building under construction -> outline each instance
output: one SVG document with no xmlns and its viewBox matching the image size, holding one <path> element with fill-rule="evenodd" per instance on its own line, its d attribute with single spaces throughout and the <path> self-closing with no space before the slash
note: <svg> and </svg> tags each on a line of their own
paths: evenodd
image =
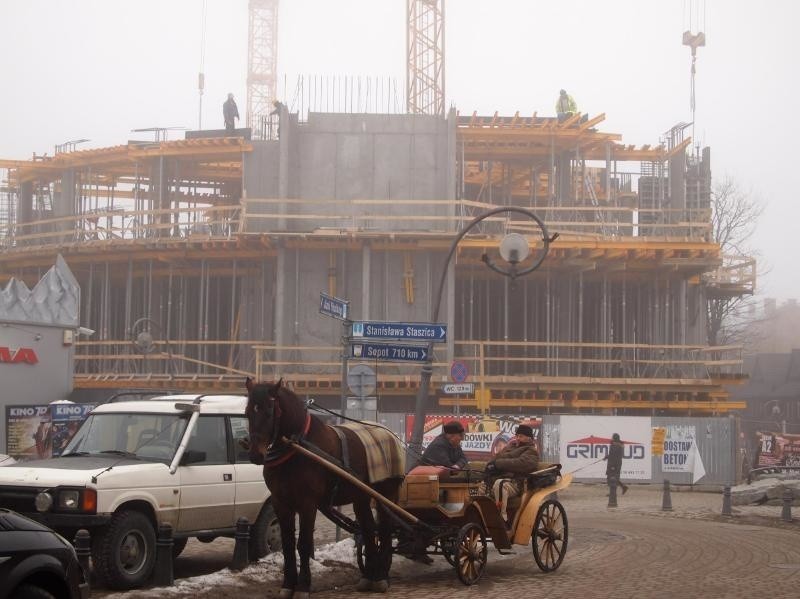
<svg viewBox="0 0 800 599">
<path fill-rule="evenodd" d="M 490 390 L 492 409 L 520 406 L 563 410 L 644 409 L 721 412 L 734 408 L 722 385 L 740 371 L 738 348 L 705 348 L 705 307 L 708 296 L 750 292 L 752 278 L 724 266 L 719 246 L 710 239 L 710 153 L 690 158 L 681 126 L 669 131 L 663 143 L 638 148 L 622 144 L 620 135 L 599 131 L 602 115 L 587 120 L 529 116 L 461 116 L 313 113 L 303 120 L 283 109 L 278 139 L 256 140 L 191 133 L 187 139 L 61 153 L 50 159 L 13 162 L 3 192 L 2 274 L 35 283 L 61 252 L 82 286 L 82 325 L 97 332 L 79 345 L 76 358 L 76 388 L 160 387 L 203 389 L 238 387 L 245 374 L 289 379 L 297 390 L 320 397 L 341 395 L 341 323 L 318 313 L 320 292 L 349 300 L 351 319 L 427 322 L 437 281 L 453 236 L 476 215 L 498 206 L 528 206 L 559 236 L 540 270 L 513 283 L 487 269 L 480 256 L 496 253 L 499 242 L 509 230 L 529 235 L 532 245 L 542 244 L 531 220 L 512 217 L 485 221 L 462 241 L 449 270 L 440 319 L 449 325 L 450 341 L 437 352 L 433 383 L 445 383 L 452 359 L 467 363 L 473 382 Z M 418 366 L 380 364 L 377 390 L 384 410 L 404 409 L 415 392 Z M 441 399 L 439 403 L 469 405 L 475 399 Z"/>
<path fill-rule="evenodd" d="M 480 398 L 490 396 L 488 410 L 499 411 L 718 414 L 745 407 L 729 399 L 725 386 L 742 377 L 739 347 L 706 347 L 706 301 L 753 292 L 754 265 L 728 263 L 710 234 L 711 157 L 708 148 L 693 151 L 686 124 L 679 124 L 648 146 L 625 145 L 620 134 L 602 131 L 604 115 L 462 114 L 438 104 L 401 114 L 361 105 L 362 93 L 343 80 L 334 110 L 307 104 L 280 106 L 277 114 L 231 136 L 216 131 L 192 131 L 179 141 L 131 142 L 108 148 L 62 151 L 49 158 L 0 161 L 7 173 L 0 194 L 0 284 L 15 276 L 33 285 L 61 253 L 82 287 L 81 324 L 96 333 L 76 346 L 75 393 L 145 387 L 205 391 L 242 388 L 244 375 L 289 380 L 296 391 L 336 406 L 344 394 L 342 323 L 319 313 L 320 292 L 348 300 L 351 320 L 429 322 L 442 268 L 448 271 L 439 320 L 448 324 L 448 342 L 436 350 L 430 404 L 478 409 L 476 396 L 445 396 L 441 391 L 455 359 L 465 363 Z M 453 237 L 476 216 L 500 205 L 530 208 L 558 235 L 540 269 L 513 282 L 490 271 L 481 256 L 496 256 L 501 238 L 511 231 L 526 235 L 535 250 L 542 240 L 532 221 L 515 215 L 487 219 L 465 237 L 452 261 L 444 263 Z M 380 411 L 405 412 L 412 406 L 419 379 L 419 364 L 374 362 Z"/>
</svg>

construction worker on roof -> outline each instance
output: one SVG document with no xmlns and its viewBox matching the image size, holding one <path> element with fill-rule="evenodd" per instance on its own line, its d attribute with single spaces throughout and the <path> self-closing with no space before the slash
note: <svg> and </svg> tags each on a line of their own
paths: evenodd
<svg viewBox="0 0 800 599">
<path fill-rule="evenodd" d="M 556 111 L 558 116 L 558 120 L 562 121 L 577 113 L 577 104 L 571 95 L 567 94 L 566 90 L 562 89 L 561 88 L 559 97 L 556 104 Z"/>
</svg>

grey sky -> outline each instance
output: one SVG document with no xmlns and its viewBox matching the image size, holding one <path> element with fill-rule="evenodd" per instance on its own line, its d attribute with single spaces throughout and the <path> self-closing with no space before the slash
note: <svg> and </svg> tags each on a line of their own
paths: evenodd
<svg viewBox="0 0 800 599">
<path fill-rule="evenodd" d="M 446 0 L 446 99 L 463 113 L 552 113 L 558 89 L 564 86 L 575 98 L 582 112 L 607 114 L 601 129 L 621 133 L 626 143 L 653 144 L 675 123 L 692 119 L 689 110 L 690 49 L 681 45 L 681 33 L 689 27 L 688 12 L 699 0 L 597 0 L 542 2 L 531 0 Z M 156 126 L 198 126 L 197 74 L 200 67 L 203 0 L 1 0 L 0 9 L 0 70 L 4 93 L 0 94 L 0 158 L 28 158 L 34 153 L 52 153 L 54 144 L 77 138 L 91 138 L 90 147 L 117 145 L 132 137 L 129 129 Z M 800 21 L 800 3 L 794 1 L 705 0 L 692 27 L 706 31 L 707 45 L 697 51 L 697 140 L 712 147 L 712 165 L 716 178 L 728 174 L 768 205 L 753 241 L 772 271 L 759 285 L 759 294 L 783 298 L 800 296 L 800 279 L 794 266 L 795 221 L 800 214 L 795 197 L 793 140 L 800 134 L 800 119 L 794 114 L 798 89 L 796 58 L 800 53 L 796 24 Z M 401 85 L 405 76 L 405 0 L 280 0 L 279 72 L 291 85 L 299 74 L 391 76 Z M 242 114 L 246 101 L 247 39 L 247 0 L 207 0 L 203 125 L 222 127 L 221 106 L 228 91 L 235 93 Z"/>
</svg>

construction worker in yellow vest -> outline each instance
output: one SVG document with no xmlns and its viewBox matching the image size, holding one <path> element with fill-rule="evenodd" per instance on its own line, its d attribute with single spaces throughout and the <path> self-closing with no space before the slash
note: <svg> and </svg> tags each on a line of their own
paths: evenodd
<svg viewBox="0 0 800 599">
<path fill-rule="evenodd" d="M 558 116 L 558 120 L 562 121 L 577 113 L 577 105 L 571 95 L 567 94 L 566 90 L 562 89 L 561 88 L 559 97 L 556 104 L 556 111 Z"/>
</svg>

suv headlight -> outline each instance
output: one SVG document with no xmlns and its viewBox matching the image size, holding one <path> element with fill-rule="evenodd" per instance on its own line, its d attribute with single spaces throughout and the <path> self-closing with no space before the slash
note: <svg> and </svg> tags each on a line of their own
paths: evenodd
<svg viewBox="0 0 800 599">
<path fill-rule="evenodd" d="M 74 510 L 79 508 L 80 504 L 80 492 L 77 490 L 64 490 L 59 493 L 58 498 L 58 508 L 61 509 Z"/>
<path fill-rule="evenodd" d="M 35 506 L 38 512 L 47 512 L 52 508 L 53 504 L 53 498 L 51 494 L 45 491 L 46 492 L 40 492 L 35 498 Z"/>
</svg>

